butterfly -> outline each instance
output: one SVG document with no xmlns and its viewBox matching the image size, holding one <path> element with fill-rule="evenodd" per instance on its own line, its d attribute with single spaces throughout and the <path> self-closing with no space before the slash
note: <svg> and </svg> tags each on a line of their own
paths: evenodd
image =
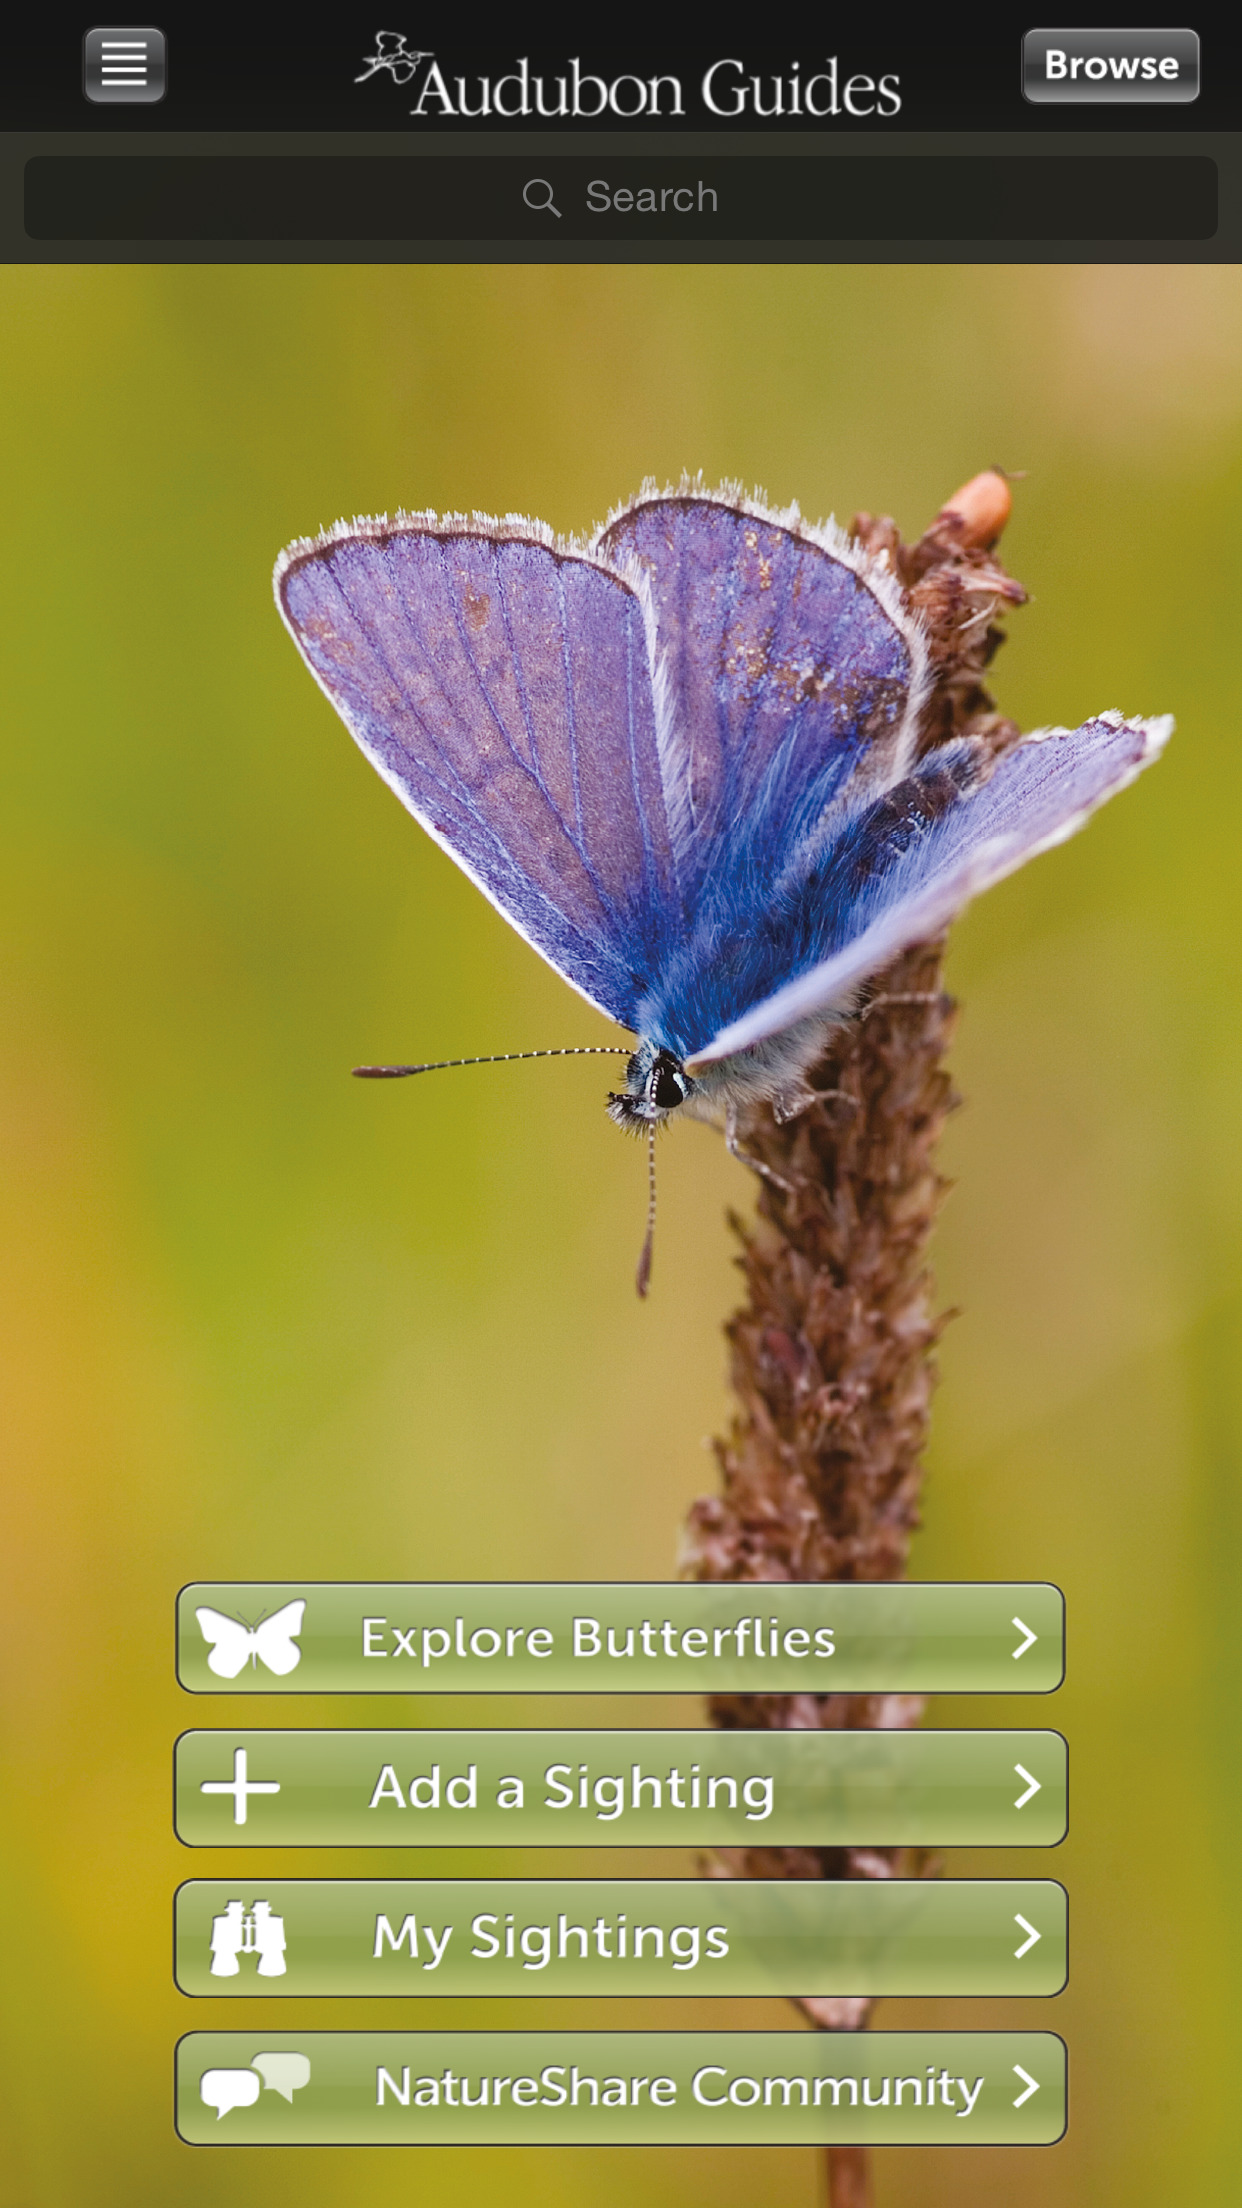
<svg viewBox="0 0 1242 2208">
<path fill-rule="evenodd" d="M 805 1076 L 867 980 L 905 948 L 935 935 L 974 895 L 1068 835 L 1157 755 L 1173 724 L 1104 712 L 1075 729 L 1040 729 L 998 757 L 967 736 L 919 753 L 921 721 L 932 687 L 928 640 L 888 565 L 839 531 L 723 489 L 685 482 L 673 492 L 649 484 L 587 541 L 561 540 L 537 520 L 416 514 L 357 521 L 289 546 L 276 565 L 276 602 L 302 657 L 361 748 L 410 811 L 518 931 L 580 995 L 638 1038 L 608 1111 L 622 1128 L 650 1132 L 676 1114 L 721 1122 L 732 1150 L 747 1113 L 762 1100 L 789 1117 L 813 1099 Z"/>
<path fill-rule="evenodd" d="M 302 1630 L 306 1601 L 298 1600 L 288 1604 L 252 1628 L 207 1606 L 196 1608 L 195 1616 L 205 1639 L 211 1646 L 207 1667 L 217 1676 L 228 1679 L 236 1678 L 249 1660 L 253 1669 L 258 1659 L 273 1673 L 283 1678 L 297 1667 L 302 1653 L 294 1642 Z"/>
</svg>

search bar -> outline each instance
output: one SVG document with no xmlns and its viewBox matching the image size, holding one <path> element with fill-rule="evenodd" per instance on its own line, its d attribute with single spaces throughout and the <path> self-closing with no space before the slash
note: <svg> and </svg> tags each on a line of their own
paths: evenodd
<svg viewBox="0 0 1242 2208">
<path fill-rule="evenodd" d="M 33 156 L 25 168 L 25 229 L 31 240 L 94 241 L 497 242 L 547 243 L 940 241 L 995 242 L 1175 241 L 1211 238 L 1217 227 L 1217 168 L 1201 155 L 1002 155 L 650 156 L 370 155 L 113 155 Z"/>
</svg>

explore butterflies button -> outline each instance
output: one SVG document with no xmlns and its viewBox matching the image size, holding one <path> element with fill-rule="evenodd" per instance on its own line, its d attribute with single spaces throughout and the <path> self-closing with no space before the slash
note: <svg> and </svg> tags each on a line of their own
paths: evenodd
<svg viewBox="0 0 1242 2208">
<path fill-rule="evenodd" d="M 191 1581 L 179 1590 L 176 1609 L 177 1677 L 188 1693 L 209 1696 L 427 1693 L 736 1692 L 950 1693 L 1006 1691 L 1017 1681 L 1026 1693 L 1047 1693 L 1060 1686 L 1064 1667 L 1064 1600 L 1058 1588 L 1042 1583 L 787 1583 L 766 1585 L 761 1601 L 753 1588 L 656 1582 L 299 1582 Z"/>
</svg>

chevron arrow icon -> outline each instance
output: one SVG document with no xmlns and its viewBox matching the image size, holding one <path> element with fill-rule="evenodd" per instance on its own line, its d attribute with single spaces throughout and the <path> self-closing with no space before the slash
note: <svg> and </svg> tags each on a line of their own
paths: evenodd
<svg viewBox="0 0 1242 2208">
<path fill-rule="evenodd" d="M 1029 1648 L 1035 1644 L 1039 1636 L 1029 1628 L 1023 1620 L 1015 1616 L 1011 1622 L 1025 1637 L 1012 1652 L 1013 1659 L 1016 1660 L 1023 1656 Z"/>
<path fill-rule="evenodd" d="M 1015 1764 L 1014 1769 L 1016 1774 L 1027 1783 L 1026 1790 L 1014 1801 L 1014 1807 L 1020 1810 L 1041 1788 L 1042 1783 L 1035 1779 L 1021 1764 Z"/>
<path fill-rule="evenodd" d="M 1019 1959 L 1041 1940 L 1042 1936 L 1021 1914 L 1015 1914 L 1015 1922 L 1028 1936 L 1014 1953 L 1015 1959 Z"/>
</svg>

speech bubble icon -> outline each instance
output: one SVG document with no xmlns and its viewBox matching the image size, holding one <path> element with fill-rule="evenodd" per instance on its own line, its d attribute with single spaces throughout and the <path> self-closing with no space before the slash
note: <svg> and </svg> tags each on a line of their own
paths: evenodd
<svg viewBox="0 0 1242 2208">
<path fill-rule="evenodd" d="M 200 2078 L 200 2097 L 204 2104 L 217 2110 L 219 2120 L 230 2110 L 237 2107 L 253 2105 L 259 2098 L 260 2082 L 253 2069 L 230 2069 L 218 2068 L 206 2070 Z"/>
<path fill-rule="evenodd" d="M 309 2059 L 300 2052 L 263 2052 L 252 2058 L 252 2069 L 260 2073 L 267 2088 L 281 2094 L 287 2101 L 292 2102 L 293 2093 L 306 2085 L 312 2072 Z"/>
</svg>

